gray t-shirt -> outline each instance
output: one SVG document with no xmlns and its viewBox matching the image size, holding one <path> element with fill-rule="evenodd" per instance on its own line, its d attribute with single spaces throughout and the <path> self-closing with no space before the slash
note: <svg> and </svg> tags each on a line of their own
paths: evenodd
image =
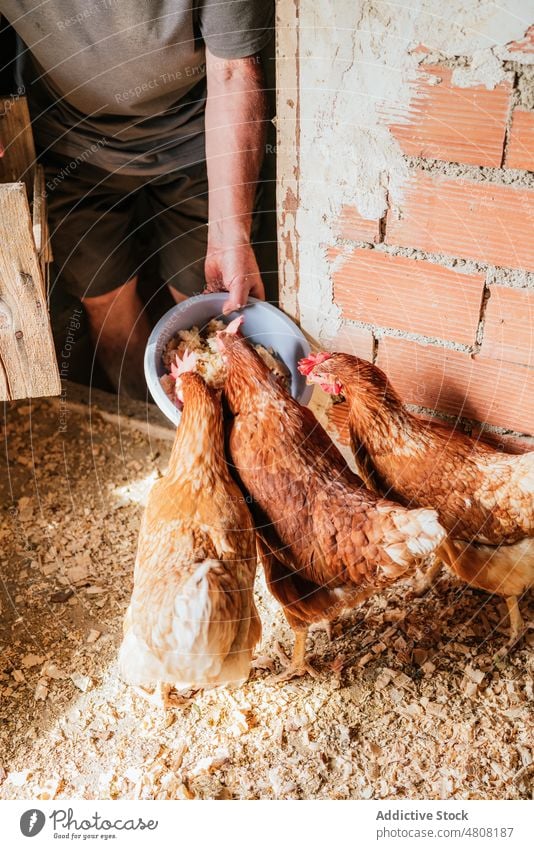
<svg viewBox="0 0 534 849">
<path fill-rule="evenodd" d="M 28 96 L 37 144 L 41 151 L 52 151 L 72 159 L 80 158 L 108 171 L 120 170 L 126 174 L 138 173 L 159 174 L 204 159 L 205 46 L 217 57 L 235 59 L 254 55 L 268 43 L 273 27 L 273 0 L 41 0 L 0 0 L 0 11 L 16 31 L 22 42 L 18 62 L 18 80 Z"/>
</svg>

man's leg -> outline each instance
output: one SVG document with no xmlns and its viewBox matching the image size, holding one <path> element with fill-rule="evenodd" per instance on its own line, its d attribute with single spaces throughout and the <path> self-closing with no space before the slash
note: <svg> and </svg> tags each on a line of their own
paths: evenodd
<svg viewBox="0 0 534 849">
<path fill-rule="evenodd" d="M 151 328 L 137 291 L 137 276 L 120 287 L 100 296 L 83 298 L 82 302 L 87 314 L 92 338 L 95 348 L 97 359 L 117 392 L 133 398 L 146 398 L 146 387 L 144 379 L 143 360 L 145 348 Z"/>
<path fill-rule="evenodd" d="M 193 295 L 200 294 L 205 287 L 204 265 L 206 252 L 208 205 L 208 187 L 205 163 L 196 163 L 155 180 L 146 187 L 148 203 L 150 207 L 158 245 L 161 277 L 166 282 L 175 302 L 179 303 Z"/>
<path fill-rule="evenodd" d="M 51 157 L 46 169 L 52 247 L 61 285 L 81 300 L 86 312 L 97 359 L 116 390 L 130 397 L 147 398 L 143 372 L 143 355 L 150 328 L 136 289 L 138 261 L 135 211 L 136 199 L 144 179 L 99 170 L 84 161 L 72 172 L 62 166 L 62 160 Z"/>
</svg>

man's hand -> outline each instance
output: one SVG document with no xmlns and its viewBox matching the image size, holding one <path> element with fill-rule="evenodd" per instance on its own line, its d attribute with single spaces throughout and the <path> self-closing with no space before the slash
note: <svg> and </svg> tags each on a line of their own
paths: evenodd
<svg viewBox="0 0 534 849">
<path fill-rule="evenodd" d="M 208 291 L 229 291 L 229 297 L 224 306 L 225 314 L 246 304 L 248 294 L 264 299 L 264 288 L 250 240 L 252 217 L 258 175 L 263 157 L 267 116 L 263 74 L 259 57 L 253 56 L 233 60 L 217 58 L 207 50 L 207 60 L 206 149 L 209 195 L 208 243 L 205 271 Z"/>
<path fill-rule="evenodd" d="M 208 248 L 205 266 L 206 292 L 229 291 L 229 299 L 225 302 L 223 310 L 225 314 L 239 309 L 245 305 L 249 295 L 262 299 L 266 298 L 264 288 L 253 249 L 250 243 L 224 248 Z"/>
</svg>

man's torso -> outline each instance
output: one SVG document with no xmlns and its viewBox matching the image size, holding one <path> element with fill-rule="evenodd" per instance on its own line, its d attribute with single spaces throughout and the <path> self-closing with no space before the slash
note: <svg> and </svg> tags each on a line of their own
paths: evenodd
<svg viewBox="0 0 534 849">
<path fill-rule="evenodd" d="M 177 165 L 184 155 L 190 162 L 203 153 L 203 112 L 205 100 L 205 49 L 195 24 L 195 10 L 193 0 L 128 0 L 52 0 L 37 5 L 31 0 L 1 0 L 0 7 L 24 43 L 19 56 L 19 82 L 29 97 L 37 143 L 42 150 L 51 149 L 65 156 L 89 156 L 92 163 L 110 170 L 118 167 L 157 173 L 165 170 L 171 158 Z"/>
</svg>

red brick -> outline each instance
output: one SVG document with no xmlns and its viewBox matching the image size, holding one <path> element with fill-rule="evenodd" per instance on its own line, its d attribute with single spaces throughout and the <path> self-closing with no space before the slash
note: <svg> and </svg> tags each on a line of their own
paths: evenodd
<svg viewBox="0 0 534 849">
<path fill-rule="evenodd" d="M 463 274 L 429 262 L 385 254 L 375 250 L 356 249 L 334 270 L 334 300 L 342 309 L 344 318 L 458 342 L 468 345 L 474 344 L 479 318 L 484 285 L 484 274 Z"/>
<path fill-rule="evenodd" d="M 509 51 L 513 52 L 530 53 L 534 53 L 534 24 L 526 32 L 524 38 L 518 41 L 510 43 L 507 46 Z"/>
<path fill-rule="evenodd" d="M 419 43 L 419 44 L 408 52 L 411 54 L 423 54 L 427 55 L 431 53 L 432 52 L 430 48 L 421 43 Z"/>
<path fill-rule="evenodd" d="M 486 308 L 484 331 L 481 350 L 482 356 L 527 365 L 534 367 L 534 291 L 527 289 L 516 289 L 497 286 L 490 286 L 490 298 Z"/>
<path fill-rule="evenodd" d="M 348 206 L 344 206 L 334 225 L 334 232 L 336 236 L 349 240 L 371 243 L 376 243 L 380 241 L 380 223 L 378 219 L 367 219 L 360 215 L 356 207 Z"/>
<path fill-rule="evenodd" d="M 521 433 L 532 434 L 534 429 L 534 370 L 515 364 L 507 364 L 481 357 L 474 359 L 467 354 L 434 346 L 423 346 L 407 340 L 386 337 L 378 342 L 378 365 L 387 373 L 396 389 L 407 403 L 422 406 L 452 415 L 460 415 L 468 419 L 512 429 Z"/>
<path fill-rule="evenodd" d="M 483 442 L 487 442 L 503 452 L 514 454 L 520 454 L 534 451 L 534 438 L 527 436 L 520 436 L 508 434 L 494 433 L 476 425 L 470 434 L 475 438 L 480 438 Z"/>
<path fill-rule="evenodd" d="M 472 437 L 494 446 L 498 450 L 513 454 L 520 454 L 534 451 L 534 437 L 496 433 L 485 430 L 480 426 L 476 425 L 471 432 Z M 346 402 L 332 404 L 328 412 L 328 429 L 339 443 L 343 445 L 350 445 L 350 437 L 348 423 L 349 406 Z M 420 415 L 419 417 L 426 421 L 440 421 L 440 419 L 432 416 Z"/>
<path fill-rule="evenodd" d="M 452 69 L 439 66 L 422 66 L 420 70 L 421 76 L 416 94 L 410 104 L 408 114 L 400 116 L 400 120 L 390 125 L 390 129 L 407 155 L 471 164 L 500 167 L 502 158 L 511 87 L 507 81 L 490 90 L 483 86 L 464 88 L 452 85 Z"/>
<path fill-rule="evenodd" d="M 507 148 L 506 163 L 506 167 L 530 170 L 534 170 L 534 112 L 518 109 L 516 109 L 513 114 L 511 130 Z"/>
<path fill-rule="evenodd" d="M 534 270 L 534 191 L 517 187 L 439 177 L 418 171 L 409 181 L 405 188 L 400 219 L 391 209 L 387 218 L 386 243 L 417 248 L 433 252 L 440 252 L 458 257 L 478 259 L 496 265 Z"/>
<path fill-rule="evenodd" d="M 353 327 L 349 325 L 343 325 L 334 338 L 329 341 L 328 348 L 331 351 L 342 351 L 372 362 L 374 349 L 374 338 L 371 331 L 363 328 Z"/>
</svg>

